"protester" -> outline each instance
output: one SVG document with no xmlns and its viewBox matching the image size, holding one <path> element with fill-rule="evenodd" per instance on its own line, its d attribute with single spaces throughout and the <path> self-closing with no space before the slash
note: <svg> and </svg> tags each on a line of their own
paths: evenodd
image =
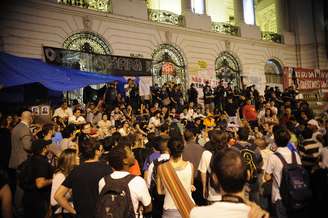
<svg viewBox="0 0 328 218">
<path fill-rule="evenodd" d="M 222 195 L 222 200 L 214 203 L 209 206 L 197 207 L 191 210 L 190 218 L 201 218 L 205 217 L 209 218 L 220 217 L 227 217 L 231 218 L 238 217 L 249 217 L 250 207 L 246 204 L 249 204 L 245 198 L 244 190 L 247 179 L 247 171 L 243 161 L 239 152 L 234 149 L 230 148 L 219 151 L 213 156 L 212 167 L 214 184 L 220 187 L 220 191 Z M 265 211 L 261 211 L 261 215 L 258 217 L 269 217 Z"/>
<path fill-rule="evenodd" d="M 88 139 L 79 142 L 80 147 L 81 157 L 84 161 L 69 174 L 65 179 L 56 192 L 54 197 L 58 204 L 70 213 L 75 214 L 77 218 L 89 218 L 94 217 L 96 204 L 98 195 L 98 183 L 101 178 L 106 175 L 110 174 L 112 171 L 110 167 L 105 163 L 100 161 L 99 160 L 102 155 L 103 151 L 103 145 L 93 139 Z M 74 208 L 71 205 L 66 197 L 69 192 L 73 192 L 72 193 Z"/>
<path fill-rule="evenodd" d="M 23 191 L 15 184 L 17 169 L 31 154 L 31 144 L 36 138 L 53 141 L 48 150 L 52 150 L 58 157 L 48 155 L 43 158 L 57 168 L 62 166 L 61 154 L 65 156 L 67 150 L 76 149 L 75 155 L 81 159 L 81 165 L 71 170 L 73 163 L 66 165 L 68 172 L 62 169 L 54 174 L 54 189 L 58 189 L 51 200 L 54 206 L 57 202 L 63 208 L 64 216 L 72 216 L 93 218 L 101 209 L 99 198 L 106 198 L 106 193 L 99 191 L 99 179 L 106 178 L 118 179 L 122 177 L 132 179 L 127 183 L 145 183 L 150 194 L 153 209 L 151 213 L 143 213 L 147 217 L 178 216 L 188 216 L 189 212 L 180 210 L 182 206 L 173 201 L 164 201 L 165 195 L 159 195 L 157 188 L 158 183 L 156 179 L 163 171 L 169 161 L 180 166 L 186 164 L 186 169 L 173 171 L 184 174 L 184 178 L 175 181 L 183 182 L 193 180 L 197 190 L 190 195 L 191 181 L 186 188 L 186 201 L 190 207 L 195 201 L 198 206 L 210 204 L 216 205 L 222 198 L 223 190 L 213 179 L 216 174 L 212 169 L 213 161 L 217 153 L 230 147 L 238 151 L 249 174 L 242 193 L 246 195 L 244 199 L 249 208 L 240 216 L 258 217 L 263 211 L 246 200 L 254 201 L 259 205 L 269 210 L 273 216 L 282 214 L 281 207 L 286 191 L 280 191 L 279 181 L 282 176 L 282 164 L 276 155 L 278 151 L 290 163 L 292 151 L 297 156 L 298 164 L 303 163 L 310 174 L 311 182 L 318 187 L 309 186 L 314 192 L 314 200 L 311 206 L 319 213 L 324 206 L 317 202 L 324 201 L 325 186 L 323 182 L 326 175 L 328 155 L 327 149 L 319 144 L 327 145 L 328 138 L 327 129 L 327 116 L 316 117 L 306 101 L 295 99 L 296 92 L 292 87 L 282 92 L 277 88 L 268 87 L 262 97 L 254 85 L 237 88 L 222 80 L 215 88 L 213 81 L 209 81 L 202 86 L 198 84 L 191 85 L 185 96 L 182 84 L 171 81 L 151 87 L 152 99 L 140 97 L 137 80 L 130 79 L 124 88 L 116 82 L 107 85 L 98 96 L 84 105 L 75 100 L 73 106 L 74 116 L 66 102 L 56 109 L 52 120 L 54 124 L 35 119 L 34 124 L 31 112 L 25 111 L 19 121 L 16 115 L 4 114 L 4 118 L 12 116 L 13 120 L 7 119 L 1 126 L 6 128 L 5 139 L 12 138 L 11 155 L 7 150 L 1 157 L 6 166 L 6 155 L 9 160 L 10 184 L 15 197 L 15 214 L 23 216 L 22 206 L 18 204 Z M 141 193 L 131 194 L 132 203 L 127 205 L 126 211 L 132 208 L 132 216 L 141 215 L 136 199 L 142 195 L 147 199 L 139 205 L 150 206 L 143 189 Z M 117 159 L 124 162 L 124 168 L 116 167 L 109 156 L 118 149 L 124 147 L 124 151 Z M 182 158 L 178 155 L 174 157 L 168 146 L 168 141 L 178 141 L 177 148 L 183 147 Z M 290 138 L 285 146 L 282 134 L 281 125 L 285 125 Z M 172 198 L 180 194 L 180 186 L 173 188 Z M 204 98 L 198 98 L 198 88 L 203 89 Z M 166 195 L 171 190 L 162 187 Z M 190 162 L 194 166 L 189 174 Z M 307 166 L 309 155 L 313 158 Z M 136 192 L 135 187 L 131 187 L 131 193 Z M 135 156 L 133 157 L 128 150 L 132 150 Z M 43 168 L 49 166 L 44 161 Z M 302 165 L 298 165 L 297 169 L 303 169 Z M 302 162 L 298 161 L 300 152 Z M 112 175 L 112 167 L 116 170 Z M 105 190 L 112 188 L 108 185 Z M 315 150 L 310 149 L 315 145 Z"/>
<path fill-rule="evenodd" d="M 194 173 L 194 168 L 192 164 L 188 161 L 184 161 L 182 158 L 182 153 L 184 149 L 184 141 L 174 138 L 173 138 L 168 141 L 168 145 L 170 153 L 170 158 L 169 162 L 172 166 L 178 176 L 179 179 L 191 199 L 191 192 L 196 190 L 193 185 Z M 163 213 L 162 218 L 181 218 L 181 216 L 177 209 L 173 199 L 159 176 L 157 176 L 157 189 L 159 194 L 165 194 L 163 209 Z"/>
<path fill-rule="evenodd" d="M 133 206 L 133 210 L 136 216 L 142 212 L 146 213 L 152 210 L 151 198 L 149 193 L 145 182 L 142 177 L 136 176 L 130 176 L 129 172 L 129 168 L 133 165 L 135 161 L 133 153 L 129 147 L 129 146 L 120 145 L 110 150 L 108 157 L 109 165 L 113 168 L 114 172 L 109 175 L 105 177 L 100 179 L 98 189 L 101 196 L 101 194 L 103 189 L 107 190 L 107 185 L 110 191 L 111 185 L 115 186 L 116 183 L 120 183 L 124 181 L 128 187 L 130 192 L 129 194 L 131 197 L 131 203 Z M 119 210 L 123 208 L 108 208 L 114 210 Z M 143 210 L 138 211 L 141 205 L 143 206 Z M 130 216 L 124 216 L 127 217 L 132 217 Z M 139 202 L 141 203 L 139 206 Z M 113 211 L 110 213 L 114 213 Z"/>
<path fill-rule="evenodd" d="M 51 196 L 50 201 L 52 209 L 53 216 L 56 218 L 61 218 L 59 217 L 66 218 L 70 218 L 73 216 L 70 214 L 61 207 L 59 206 L 57 202 L 54 198 L 55 193 L 59 187 L 65 179 L 71 172 L 75 166 L 79 165 L 79 160 L 77 152 L 75 149 L 67 148 L 61 153 L 59 158 L 58 161 L 58 165 L 56 170 L 53 176 L 53 178 L 51 190 Z M 65 196 L 67 199 L 71 199 L 71 193 L 69 193 Z M 70 200 L 71 205 L 73 204 L 72 200 Z"/>
<path fill-rule="evenodd" d="M 31 148 L 33 154 L 29 163 L 30 174 L 25 175 L 30 178 L 31 184 L 29 184 L 31 188 L 24 189 L 24 195 L 23 199 L 24 207 L 24 213 L 25 217 L 32 218 L 44 218 L 47 213 L 49 208 L 49 204 L 52 180 L 53 172 L 53 168 L 48 162 L 47 155 L 49 151 L 49 145 L 51 144 L 51 140 L 46 141 L 42 139 L 38 139 L 40 140 L 33 141 Z"/>
</svg>

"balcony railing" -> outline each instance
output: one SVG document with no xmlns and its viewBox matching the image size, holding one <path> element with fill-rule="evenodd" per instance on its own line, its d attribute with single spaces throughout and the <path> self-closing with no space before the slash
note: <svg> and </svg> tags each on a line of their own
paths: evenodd
<svg viewBox="0 0 328 218">
<path fill-rule="evenodd" d="M 181 15 L 179 15 L 169 11 L 160 10 L 152 9 L 148 9 L 148 16 L 149 20 L 160 23 L 171 24 L 171 25 L 184 26 L 184 17 Z"/>
<path fill-rule="evenodd" d="M 111 0 L 58 0 L 58 3 L 61 4 L 72 6 L 74 6 L 84 8 L 98 11 L 103 12 L 107 12 L 112 13 L 112 4 Z"/>
<path fill-rule="evenodd" d="M 283 40 L 282 35 L 278 34 L 279 33 L 269 32 L 261 32 L 261 36 L 262 40 L 271 41 L 277 43 L 283 43 Z"/>
<path fill-rule="evenodd" d="M 239 36 L 240 35 L 239 31 L 239 27 L 237 26 L 232 25 L 228 23 L 220 22 L 212 22 L 212 30 L 216 32 L 219 32 L 235 36 Z"/>
</svg>

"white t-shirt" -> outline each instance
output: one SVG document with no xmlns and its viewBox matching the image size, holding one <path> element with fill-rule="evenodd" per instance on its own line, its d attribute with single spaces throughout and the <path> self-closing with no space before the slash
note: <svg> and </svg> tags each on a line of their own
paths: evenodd
<svg viewBox="0 0 328 218">
<path fill-rule="evenodd" d="M 212 153 L 210 152 L 211 151 L 205 150 L 202 155 L 199 165 L 198 169 L 201 173 L 205 173 L 205 175 L 208 171 L 209 173 L 211 172 L 210 167 L 211 157 L 212 159 Z M 209 185 L 208 184 L 209 190 L 209 195 L 207 199 L 207 200 L 212 201 L 220 201 L 222 198 L 221 194 L 219 194 Z M 208 180 L 207 182 L 209 182 Z"/>
<path fill-rule="evenodd" d="M 187 161 L 187 165 L 183 168 L 176 168 L 174 169 L 178 177 L 184 188 L 188 194 L 191 199 L 192 199 L 191 193 L 191 189 L 193 173 L 193 167 L 192 163 L 188 162 Z M 165 196 L 164 200 L 163 209 L 167 210 L 170 209 L 177 209 L 177 208 L 172 197 L 167 189 L 165 187 Z"/>
<path fill-rule="evenodd" d="M 267 164 L 265 168 L 265 172 L 268 174 L 272 174 L 273 178 L 272 189 L 272 202 L 275 203 L 276 201 L 281 199 L 280 193 L 279 190 L 280 183 L 281 181 L 283 164 L 279 158 L 274 154 L 272 154 L 269 158 Z M 278 147 L 276 152 L 278 152 L 283 156 L 287 163 L 292 163 L 292 154 L 288 147 Z M 299 156 L 296 152 L 296 159 L 298 164 L 302 164 Z"/>
<path fill-rule="evenodd" d="M 190 218 L 215 218 L 219 217 L 234 218 L 248 218 L 248 214 L 250 210 L 250 207 L 245 204 L 241 203 L 220 202 L 215 202 L 214 204 L 207 206 L 196 207 L 192 209 L 190 214 Z"/>
<path fill-rule="evenodd" d="M 73 116 L 73 114 L 71 108 L 68 108 L 64 110 L 60 107 L 58 108 L 54 111 L 53 117 L 58 116 L 61 118 L 69 117 Z"/>
<path fill-rule="evenodd" d="M 139 176 L 135 176 L 128 184 L 128 185 L 130 192 L 131 198 L 136 216 L 138 211 L 139 205 L 139 201 L 140 203 L 141 201 L 142 205 L 146 206 L 150 205 L 151 201 L 151 197 L 148 190 L 147 186 L 143 178 Z M 129 175 L 129 173 L 124 171 L 114 171 L 111 175 L 110 173 L 111 178 L 115 179 L 119 179 Z M 103 178 L 99 181 L 99 187 L 98 185 L 99 194 L 105 185 L 105 179 Z"/>
<path fill-rule="evenodd" d="M 51 207 L 52 206 L 58 205 L 58 203 L 54 198 L 54 196 L 56 192 L 65 179 L 65 175 L 63 173 L 59 172 L 53 175 L 51 191 L 50 200 Z M 70 192 L 65 195 L 65 198 L 69 199 L 71 197 L 71 193 Z M 55 214 L 60 213 L 62 209 L 60 206 L 55 212 Z M 62 212 L 64 212 L 68 213 L 69 212 L 65 210 Z M 73 207 L 73 203 L 71 203 L 72 208 Z"/>
<path fill-rule="evenodd" d="M 72 123 L 77 125 L 86 123 L 86 121 L 83 116 L 76 117 L 75 115 L 71 116 L 70 115 L 68 122 L 68 123 Z"/>
</svg>

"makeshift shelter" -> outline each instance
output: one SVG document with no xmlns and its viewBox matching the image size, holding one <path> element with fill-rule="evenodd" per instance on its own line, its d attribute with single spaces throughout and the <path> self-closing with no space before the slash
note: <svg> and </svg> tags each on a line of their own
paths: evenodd
<svg viewBox="0 0 328 218">
<path fill-rule="evenodd" d="M 125 83 L 126 81 L 124 77 L 112 76 L 112 75 L 89 72 L 86 72 L 74 69 L 66 68 L 60 66 L 50 65 L 45 63 L 40 59 L 36 59 L 20 57 L 1 52 L 0 53 L 0 86 L 7 87 L 22 85 L 38 82 L 40 83 L 49 89 L 59 91 L 66 91 L 75 90 L 89 85 L 105 83 L 116 81 L 120 83 Z"/>
</svg>

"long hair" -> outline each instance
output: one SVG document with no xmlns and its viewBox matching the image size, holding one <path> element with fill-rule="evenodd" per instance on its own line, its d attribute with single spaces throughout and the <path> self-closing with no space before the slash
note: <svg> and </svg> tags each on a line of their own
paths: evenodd
<svg viewBox="0 0 328 218">
<path fill-rule="evenodd" d="M 76 164 L 77 153 L 75 149 L 67 148 L 69 149 L 65 149 L 61 154 L 58 160 L 58 164 L 57 166 L 56 173 L 59 172 L 61 172 L 66 176 L 72 171 Z"/>
</svg>

